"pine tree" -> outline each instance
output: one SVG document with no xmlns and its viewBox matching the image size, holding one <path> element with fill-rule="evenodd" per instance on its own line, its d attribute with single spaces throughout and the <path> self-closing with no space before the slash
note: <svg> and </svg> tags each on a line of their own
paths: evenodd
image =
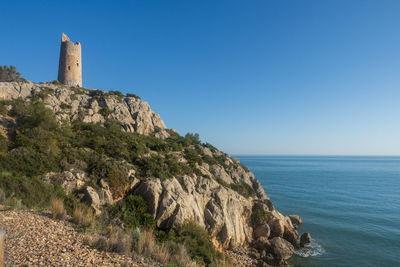
<svg viewBox="0 0 400 267">
<path fill-rule="evenodd" d="M 0 66 L 0 82 L 9 82 L 19 80 L 17 79 L 21 78 L 21 73 L 17 72 L 17 71 L 15 66 L 11 66 L 9 67 L 5 65 L 4 66 Z"/>
</svg>

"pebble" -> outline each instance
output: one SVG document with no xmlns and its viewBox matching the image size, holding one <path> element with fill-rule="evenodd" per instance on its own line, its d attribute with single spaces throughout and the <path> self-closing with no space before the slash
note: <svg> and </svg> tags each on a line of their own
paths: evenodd
<svg viewBox="0 0 400 267">
<path fill-rule="evenodd" d="M 53 220 L 49 213 L 32 211 L 18 211 L 0 211 L 0 229 L 5 230 L 6 234 L 5 245 L 5 266 L 109 266 L 143 266 L 138 259 L 138 257 L 132 257 L 116 253 L 100 251 L 90 247 L 84 243 L 83 235 L 77 232 L 70 222 L 58 220 Z M 159 266 L 159 264 L 150 264 L 146 266 Z"/>
</svg>

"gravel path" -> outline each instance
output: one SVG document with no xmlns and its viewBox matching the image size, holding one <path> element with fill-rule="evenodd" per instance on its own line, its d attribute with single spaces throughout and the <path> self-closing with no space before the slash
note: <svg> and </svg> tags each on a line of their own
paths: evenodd
<svg viewBox="0 0 400 267">
<path fill-rule="evenodd" d="M 5 253 L 5 266 L 106 266 L 152 266 L 129 257 L 115 253 L 104 252 L 91 248 L 83 243 L 83 235 L 76 232 L 71 224 L 64 221 L 54 220 L 48 216 L 50 214 L 30 211 L 0 211 L 0 229 L 6 230 Z"/>
</svg>

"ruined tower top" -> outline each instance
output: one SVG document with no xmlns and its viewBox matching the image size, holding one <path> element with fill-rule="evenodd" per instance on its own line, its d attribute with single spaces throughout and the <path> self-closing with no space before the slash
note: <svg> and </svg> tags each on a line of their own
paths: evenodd
<svg viewBox="0 0 400 267">
<path fill-rule="evenodd" d="M 58 81 L 63 84 L 82 87 L 82 75 L 81 52 L 81 44 L 78 42 L 74 43 L 69 40 L 68 36 L 63 33 L 62 36 L 60 52 L 59 64 L 58 77 Z"/>
</svg>

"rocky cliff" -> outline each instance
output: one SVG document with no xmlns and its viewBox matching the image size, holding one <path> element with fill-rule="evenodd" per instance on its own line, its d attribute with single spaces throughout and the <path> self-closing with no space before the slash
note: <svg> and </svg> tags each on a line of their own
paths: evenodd
<svg viewBox="0 0 400 267">
<path fill-rule="evenodd" d="M 151 136 L 163 141 L 151 140 L 156 145 L 150 145 L 141 153 L 136 153 L 133 161 L 131 155 L 134 148 L 120 138 L 110 142 L 112 146 L 119 140 L 123 144 L 120 149 L 124 154 L 116 158 L 110 153 L 102 156 L 105 164 L 113 163 L 117 168 L 112 170 L 119 173 L 117 186 L 109 171 L 104 175 L 92 171 L 84 164 L 65 164 L 54 171 L 44 173 L 40 176 L 47 184 L 60 184 L 67 193 L 79 192 L 78 196 L 89 203 L 97 214 L 101 214 L 103 205 L 112 205 L 129 195 L 141 196 L 147 203 L 148 211 L 154 218 L 157 228 L 162 229 L 176 228 L 188 221 L 193 221 L 207 230 L 214 245 L 220 250 L 246 248 L 260 265 L 282 265 L 291 256 L 298 243 L 298 234 L 297 227 L 302 221 L 296 216 L 284 216 L 275 209 L 254 174 L 237 160 L 209 145 L 197 142 L 185 143 L 173 130 L 168 130 L 158 114 L 154 113 L 146 102 L 133 95 L 125 96 L 118 92 L 108 92 L 64 86 L 54 83 L 45 83 L 39 84 L 14 82 L 8 83 L 0 82 L 0 99 L 7 111 L 0 115 L 0 134 L 9 139 L 19 121 L 13 114 L 13 101 L 20 99 L 26 102 L 41 101 L 54 113 L 59 124 L 70 124 L 77 121 L 88 124 L 104 124 L 111 120 L 119 123 L 122 131 L 147 136 Z M 87 148 L 78 150 L 86 155 L 97 149 L 88 141 Z M 103 152 L 107 150 L 107 145 L 102 145 Z M 174 148 L 163 149 L 168 145 Z"/>
<path fill-rule="evenodd" d="M 106 118 L 117 120 L 122 124 L 124 131 L 165 138 L 169 136 L 166 130 L 166 127 L 159 115 L 153 112 L 147 102 L 141 100 L 137 97 L 130 97 L 120 94 L 116 95 L 112 93 L 103 92 L 99 90 L 87 90 L 77 87 L 69 87 L 55 83 L 47 83 L 37 84 L 29 82 L 0 82 L 0 99 L 7 100 L 22 98 L 23 99 L 34 96 L 41 97 L 46 105 L 54 112 L 60 121 L 71 121 L 78 120 L 89 123 L 104 123 Z"/>
</svg>

